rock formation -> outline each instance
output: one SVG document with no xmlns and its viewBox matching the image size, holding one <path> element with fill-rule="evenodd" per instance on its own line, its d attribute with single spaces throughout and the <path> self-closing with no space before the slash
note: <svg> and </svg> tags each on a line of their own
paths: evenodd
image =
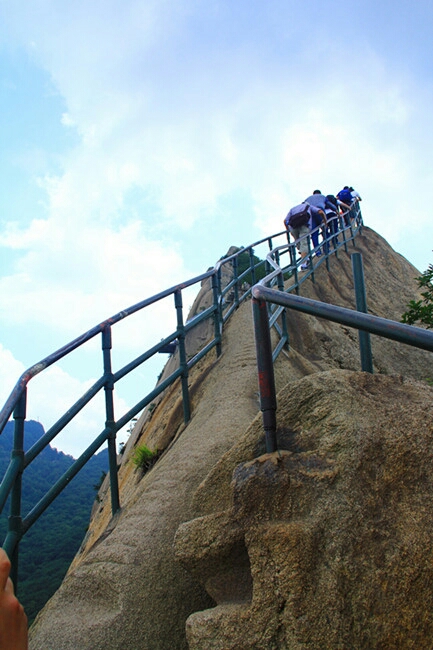
<svg viewBox="0 0 433 650">
<path fill-rule="evenodd" d="M 119 473 L 122 509 L 112 521 L 107 498 L 96 509 L 86 539 L 63 584 L 32 625 L 31 650 L 121 649 L 172 650 L 187 648 L 185 621 L 190 648 L 359 648 L 421 647 L 422 631 L 430 629 L 430 592 L 409 606 L 418 584 L 427 591 L 429 576 L 428 520 L 433 480 L 429 451 L 432 390 L 424 380 L 432 376 L 430 353 L 373 337 L 374 376 L 359 372 L 358 332 L 301 314 L 289 315 L 290 350 L 279 356 L 275 369 L 279 398 L 278 416 L 282 455 L 263 459 L 263 442 L 258 413 L 256 364 L 250 301 L 235 312 L 224 329 L 222 356 L 209 355 L 191 371 L 192 420 L 183 425 L 179 387 L 174 385 L 140 419 L 126 448 Z M 355 244 L 363 256 L 369 312 L 398 321 L 409 300 L 417 296 L 416 276 L 420 273 L 371 230 L 365 227 Z M 305 296 L 348 307 L 355 307 L 350 255 L 340 250 L 328 273 L 324 265 L 301 288 Z M 135 444 L 166 450 L 151 471 L 140 478 L 129 461 Z"/>
<path fill-rule="evenodd" d="M 279 395 L 279 435 L 284 451 L 256 458 L 263 437 L 259 416 L 238 443 L 226 454 L 213 471 L 209 488 L 204 481 L 200 491 L 211 491 L 215 512 L 181 525 L 176 536 L 176 553 L 181 562 L 205 587 L 218 606 L 194 614 L 187 620 L 187 636 L 190 650 L 290 649 L 309 648 L 316 650 L 343 648 L 430 648 L 433 631 L 433 566 L 432 562 L 433 506 L 431 498 L 433 472 L 432 425 L 433 417 L 432 388 L 402 377 L 334 370 L 311 375 L 284 388 Z M 222 477 L 233 473 L 232 485 L 223 479 L 215 491 L 215 475 Z"/>
</svg>

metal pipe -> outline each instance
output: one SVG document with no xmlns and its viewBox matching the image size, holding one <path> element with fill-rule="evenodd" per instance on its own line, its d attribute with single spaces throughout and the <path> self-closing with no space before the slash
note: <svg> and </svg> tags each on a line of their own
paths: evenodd
<svg viewBox="0 0 433 650">
<path fill-rule="evenodd" d="M 351 255 L 355 292 L 356 306 L 357 310 L 364 313 L 368 313 L 367 304 L 362 257 L 361 253 L 357 252 Z M 374 371 L 373 364 L 370 335 L 369 333 L 358 329 L 358 331 L 361 361 L 361 367 L 363 371 L 373 374 Z"/>
<path fill-rule="evenodd" d="M 286 307 L 315 316 L 321 317 L 353 328 L 359 329 L 426 350 L 433 351 L 433 332 L 409 325 L 349 309 L 328 304 L 300 296 L 279 292 L 259 284 L 252 288 L 252 296 L 258 300 L 271 301 Z"/>
<path fill-rule="evenodd" d="M 272 348 L 266 301 L 253 297 L 252 303 L 258 372 L 260 403 L 262 414 L 265 437 L 266 449 L 267 453 L 271 453 L 277 450 L 276 422 L 276 395 L 274 373 L 272 358 Z"/>
<path fill-rule="evenodd" d="M 245 249 L 217 263 L 210 271 L 157 294 L 118 313 L 83 334 L 27 370 L 20 378 L 0 413 L 0 435 L 15 408 L 18 416 L 20 410 L 18 406 L 22 398 L 25 402 L 28 382 L 37 374 L 78 348 L 95 336 L 102 333 L 103 342 L 104 374 L 42 437 L 23 458 L 23 445 L 18 444 L 0 487 L 0 501 L 4 504 L 10 491 L 14 492 L 9 531 L 5 543 L 10 552 L 14 553 L 22 536 L 94 453 L 107 440 L 109 448 L 110 476 L 117 481 L 117 461 L 115 443 L 115 435 L 125 424 L 180 376 L 182 388 L 185 421 L 190 420 L 190 399 L 188 385 L 188 370 L 213 347 L 217 346 L 217 355 L 221 354 L 223 324 L 241 298 L 224 314 L 222 305 L 224 293 L 221 289 L 221 270 L 223 264 L 230 264 L 233 260 L 235 293 L 241 278 L 236 271 L 238 255 L 244 253 Z M 105 391 L 106 413 L 106 427 L 68 472 L 49 491 L 23 520 L 21 513 L 21 472 L 36 456 L 104 386 Z M 111 367 L 111 329 L 114 324 L 170 295 L 174 295 L 178 326 L 175 332 L 114 374 Z M 179 343 L 179 367 L 115 423 L 113 396 L 115 383 L 152 356 L 166 343 L 177 339 Z M 181 289 L 203 282 L 211 277 L 214 298 L 213 305 L 194 322 L 184 324 Z M 272 451 L 276 449 L 276 403 L 273 367 L 265 361 L 263 371 L 266 380 L 261 387 L 261 400 L 265 425 L 267 450 Z M 277 247 L 275 254 L 276 267 L 266 259 L 264 265 L 270 281 L 283 273 L 280 267 L 280 248 L 288 249 L 294 263 L 295 284 L 290 288 L 299 292 L 299 285 L 312 273 L 306 274 L 298 281 L 295 257 L 295 245 L 291 243 L 289 233 L 285 230 L 271 237 L 267 237 L 248 247 L 251 273 L 255 274 L 253 247 L 266 242 L 272 252 L 275 238 L 282 237 L 288 242 L 284 247 Z M 187 332 L 203 318 L 215 317 L 215 338 L 209 342 L 191 359 L 187 362 L 186 345 Z M 269 323 L 258 346 L 271 350 Z M 266 317 L 267 307 L 264 301 L 259 311 L 262 318 Z M 120 506 L 115 496 L 111 506 L 116 510 Z M 283 342 L 285 326 L 278 333 Z M 18 439 L 23 433 L 18 433 L 21 425 L 16 421 Z M 25 411 L 21 422 L 24 427 Z M 115 485 L 111 492 L 117 494 Z M 281 279 L 278 286 L 283 289 Z"/>
<path fill-rule="evenodd" d="M 190 410 L 190 404 L 188 382 L 188 369 L 186 353 L 186 349 L 185 332 L 183 322 L 183 312 L 182 295 L 180 290 L 176 290 L 174 294 L 175 305 L 177 317 L 177 328 L 179 333 L 178 337 L 179 345 L 179 364 L 181 371 L 181 380 L 183 400 L 184 422 L 187 423 L 190 419 L 191 415 Z"/>
<path fill-rule="evenodd" d="M 106 427 L 81 455 L 56 482 L 32 509 L 23 520 L 23 535 L 32 526 L 51 503 L 62 491 L 82 468 L 99 449 L 109 437 L 110 431 Z"/>
<path fill-rule="evenodd" d="M 112 514 L 114 515 L 120 508 L 120 504 L 117 463 L 116 436 L 116 430 L 114 414 L 114 401 L 113 397 L 114 387 L 111 359 L 112 337 L 111 326 L 107 325 L 102 332 L 102 340 L 103 362 L 105 382 L 104 386 L 106 414 L 106 427 L 110 432 L 107 441 L 109 464 L 110 486 Z"/>
<path fill-rule="evenodd" d="M 214 325 L 214 337 L 216 341 L 216 352 L 218 358 L 221 355 L 222 351 L 222 323 L 220 315 L 219 304 L 218 279 L 217 274 L 212 275 L 212 288 L 214 311 L 213 315 Z"/>
<path fill-rule="evenodd" d="M 24 429 L 26 413 L 26 391 L 24 391 L 19 400 L 14 411 L 15 426 L 14 427 L 14 438 L 12 454 L 13 460 L 18 459 L 19 463 L 19 470 L 14 482 L 11 493 L 10 512 L 8 523 L 8 529 L 17 539 L 17 543 L 10 558 L 12 566 L 11 569 L 11 580 L 17 585 L 18 571 L 18 564 L 19 544 L 22 534 L 21 500 L 22 492 L 22 474 L 24 466 Z"/>
</svg>

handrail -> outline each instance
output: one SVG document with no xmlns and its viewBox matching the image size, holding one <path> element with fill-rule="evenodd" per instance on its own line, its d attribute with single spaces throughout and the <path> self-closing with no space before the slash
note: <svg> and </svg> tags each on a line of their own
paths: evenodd
<svg viewBox="0 0 433 650">
<path fill-rule="evenodd" d="M 189 370 L 215 347 L 218 358 L 222 350 L 222 332 L 224 325 L 240 304 L 251 296 L 251 288 L 264 268 L 266 284 L 278 283 L 280 289 L 286 277 L 294 277 L 290 289 L 299 293 L 299 286 L 310 276 L 314 282 L 314 271 L 324 261 L 329 269 L 329 257 L 343 247 L 347 250 L 347 245 L 362 229 L 362 217 L 358 206 L 354 204 L 347 226 L 340 218 L 341 242 L 337 245 L 334 237 L 324 243 L 325 253 L 320 259 L 312 256 L 318 251 L 311 247 L 308 235 L 308 243 L 311 266 L 307 273 L 299 274 L 300 260 L 296 260 L 295 242 L 291 240 L 291 235 L 285 230 L 259 240 L 218 261 L 214 268 L 185 282 L 175 285 L 120 312 L 97 325 L 28 369 L 22 374 L 0 412 L 0 435 L 13 412 L 15 422 L 12 458 L 0 485 L 0 513 L 10 494 L 11 500 L 9 531 L 4 542 L 4 548 L 12 559 L 16 578 L 18 545 L 22 537 L 56 497 L 106 441 L 108 449 L 112 514 L 116 513 L 120 507 L 117 473 L 116 433 L 178 379 L 181 383 L 184 421 L 188 422 L 191 416 L 188 383 Z M 104 371 L 86 392 L 73 404 L 28 451 L 24 453 L 24 424 L 26 416 L 27 392 L 31 379 L 100 334 Z M 21 511 L 21 487 L 22 473 L 37 456 L 102 389 L 105 394 L 105 425 L 94 440 L 68 470 L 23 518 Z M 115 372 L 111 368 L 112 328 L 120 321 L 170 296 L 174 299 L 177 326 L 169 335 Z M 115 421 L 114 413 L 113 394 L 117 382 L 168 346 L 176 345 L 179 364 L 177 368 L 136 404 Z M 211 306 L 184 322 L 182 297 L 182 290 L 204 282 L 210 282 L 213 297 Z M 186 337 L 198 324 L 210 318 L 214 324 L 213 335 L 191 358 L 187 358 Z M 239 258 L 245 254 L 249 255 L 249 262 L 244 271 L 239 272 Z M 267 251 L 265 259 L 255 260 L 255 250 L 264 246 Z M 279 350 L 287 343 L 287 330 L 283 322 Z M 278 329 L 277 314 L 269 313 L 271 323 Z M 288 255 L 289 262 L 282 269 L 278 264 Z M 250 276 L 252 283 L 243 287 Z"/>
<path fill-rule="evenodd" d="M 0 435 L 12 413 L 15 421 L 13 452 L 10 463 L 0 484 L 0 513 L 11 494 L 11 511 L 9 519 L 9 530 L 3 545 L 16 567 L 16 554 L 20 540 L 37 519 L 92 456 L 107 441 L 108 447 L 112 514 L 120 508 L 117 469 L 116 434 L 141 411 L 173 383 L 180 379 L 183 401 L 184 421 L 188 422 L 190 418 L 190 404 L 188 384 L 188 373 L 199 360 L 215 348 L 217 357 L 221 355 L 223 326 L 233 312 L 251 293 L 251 287 L 245 292 L 241 292 L 241 286 L 249 273 L 254 280 L 260 268 L 266 265 L 266 260 L 254 261 L 254 250 L 264 245 L 267 250 L 288 239 L 287 231 L 280 231 L 274 235 L 261 239 L 229 256 L 220 260 L 215 267 L 200 275 L 169 288 L 121 311 L 97 325 L 32 366 L 21 375 L 0 412 Z M 103 373 L 86 392 L 73 404 L 28 451 L 24 453 L 24 423 L 26 416 L 27 391 L 32 378 L 101 334 Z M 95 439 L 65 473 L 23 518 L 21 511 L 21 485 L 22 473 L 38 455 L 102 389 L 105 393 L 105 425 Z M 174 298 L 177 326 L 169 335 L 115 372 L 111 369 L 112 327 L 126 318 L 170 296 Z M 170 375 L 159 382 L 156 387 L 118 419 L 114 418 L 113 394 L 116 383 L 175 341 L 179 365 Z M 183 290 L 207 281 L 211 283 L 213 299 L 211 306 L 184 323 L 182 296 Z M 213 335 L 191 358 L 187 358 L 186 337 L 199 323 L 210 319 L 214 321 Z M 238 273 L 238 258 L 245 253 L 249 255 L 250 264 L 243 273 Z"/>
<path fill-rule="evenodd" d="M 337 234 L 331 234 L 328 241 L 323 242 L 318 246 L 324 249 L 321 257 L 317 258 L 317 249 L 311 247 L 311 234 L 302 236 L 307 237 L 309 268 L 299 276 L 299 267 L 301 260 L 296 261 L 296 242 L 292 241 L 289 234 L 288 239 L 288 245 L 282 245 L 270 251 L 267 256 L 268 267 L 273 269 L 259 284 L 270 287 L 278 285 L 279 290 L 288 293 L 295 292 L 298 296 L 300 286 L 310 277 L 315 283 L 315 271 L 321 264 L 325 263 L 328 271 L 330 270 L 330 257 L 334 254 L 338 257 L 338 251 L 342 248 L 348 253 L 348 242 L 354 243 L 355 237 L 362 231 L 363 221 L 359 203 L 355 202 L 347 214 L 347 226 L 344 213 L 338 217 L 339 228 Z M 272 354 L 273 361 L 275 361 L 282 349 L 288 346 L 289 342 L 285 310 L 281 306 L 273 310 L 274 304 L 270 303 L 268 311 L 268 319 L 270 324 L 276 331 L 279 338 L 279 342 Z M 282 266 L 280 261 L 288 252 L 290 261 L 288 265 Z M 323 230 L 319 225 L 315 231 Z M 281 327 L 278 322 L 281 315 Z M 342 239 L 338 240 L 340 234 Z"/>
<path fill-rule="evenodd" d="M 267 303 L 277 304 L 286 309 L 291 309 L 328 320 L 409 345 L 433 352 L 433 332 L 428 330 L 346 308 L 331 305 L 294 294 L 290 294 L 267 287 L 262 282 L 255 285 L 252 289 L 252 297 L 260 399 L 266 443 L 266 449 L 269 454 L 278 450 L 276 419 L 276 411 L 277 407 L 275 381 L 273 367 L 273 357 L 269 321 L 267 317 Z"/>
</svg>

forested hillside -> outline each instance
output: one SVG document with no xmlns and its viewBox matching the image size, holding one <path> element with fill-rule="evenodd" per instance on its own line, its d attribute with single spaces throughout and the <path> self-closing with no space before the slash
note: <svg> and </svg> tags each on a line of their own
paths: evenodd
<svg viewBox="0 0 433 650">
<path fill-rule="evenodd" d="M 104 450 L 89 461 L 83 469 L 27 533 L 20 545 L 19 576 L 19 593 L 30 621 L 35 617 L 37 613 L 58 587 L 81 543 L 88 525 L 91 508 L 96 495 L 96 487 L 100 482 L 102 474 L 106 472 L 108 465 L 107 452 Z M 49 446 L 44 450 L 25 471 L 23 480 L 22 511 L 24 515 L 29 511 L 63 473 L 72 465 L 74 458 Z M 6 424 L 5 432 L 0 437 L 0 477 L 2 477 L 9 462 L 13 439 L 13 422 Z M 34 421 L 28 421 L 25 425 L 25 450 L 29 449 L 44 433 L 43 425 Z M 0 517 L 0 545 L 3 541 L 7 530 L 7 520 L 9 508 L 8 503 Z"/>
</svg>

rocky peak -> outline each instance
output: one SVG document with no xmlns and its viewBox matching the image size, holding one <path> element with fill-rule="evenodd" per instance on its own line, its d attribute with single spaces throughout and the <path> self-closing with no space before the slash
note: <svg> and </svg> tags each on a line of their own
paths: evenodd
<svg viewBox="0 0 433 650">
<path fill-rule="evenodd" d="M 184 426 L 178 385 L 167 390 L 150 415 L 147 411 L 137 424 L 119 472 L 122 510 L 112 521 L 109 505 L 103 502 L 93 517 L 86 542 L 62 585 L 32 626 L 31 650 L 122 649 L 172 650 L 190 648 L 241 648 L 430 647 L 421 641 L 431 637 L 429 546 L 429 512 L 433 479 L 430 458 L 432 388 L 423 380 L 431 376 L 431 354 L 372 336 L 375 376 L 361 374 L 357 331 L 300 314 L 289 315 L 290 349 L 280 356 L 275 366 L 278 395 L 278 426 L 285 453 L 273 458 L 260 458 L 264 451 L 257 393 L 257 376 L 250 301 L 237 310 L 225 326 L 222 357 L 208 356 L 191 371 L 192 420 Z M 356 248 L 363 256 L 369 312 L 398 321 L 409 300 L 418 296 L 415 278 L 420 273 L 369 228 L 356 238 Z M 355 307 L 350 250 L 332 258 L 329 273 L 323 265 L 301 288 L 305 296 L 348 307 Z M 150 472 L 139 478 L 129 460 L 136 443 L 166 450 Z M 198 300 L 205 300 L 205 285 Z M 414 597 L 417 587 L 424 596 Z"/>
</svg>

